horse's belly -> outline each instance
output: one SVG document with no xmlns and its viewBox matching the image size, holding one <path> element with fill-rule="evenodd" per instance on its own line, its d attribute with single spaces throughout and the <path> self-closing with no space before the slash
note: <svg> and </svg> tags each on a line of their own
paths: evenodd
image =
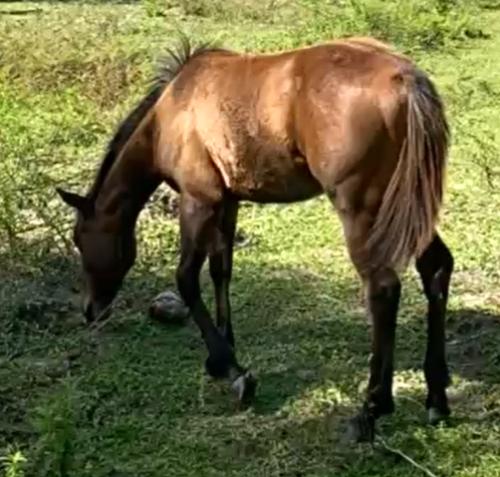
<svg viewBox="0 0 500 477">
<path fill-rule="evenodd" d="M 213 157 L 227 187 L 233 194 L 241 199 L 257 202 L 291 202 L 305 200 L 321 193 L 321 186 L 311 174 L 306 160 L 302 157 L 276 151 L 271 155 L 257 152 L 236 157 L 231 154 Z"/>
</svg>

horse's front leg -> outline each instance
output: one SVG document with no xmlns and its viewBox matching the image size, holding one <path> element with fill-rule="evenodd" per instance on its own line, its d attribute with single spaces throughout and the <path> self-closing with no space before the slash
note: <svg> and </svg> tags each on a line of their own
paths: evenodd
<svg viewBox="0 0 500 477">
<path fill-rule="evenodd" d="M 177 274 L 177 280 L 179 291 L 201 333 L 208 350 L 209 355 L 206 361 L 207 372 L 214 378 L 228 378 L 240 401 L 246 401 L 252 397 L 255 391 L 256 382 L 250 373 L 238 364 L 232 345 L 213 323 L 208 310 L 201 296 L 199 276 L 208 251 L 214 248 L 214 239 L 217 235 L 217 217 L 222 203 L 207 203 L 184 192 L 181 198 L 181 259 Z"/>
<path fill-rule="evenodd" d="M 229 289 L 232 272 L 234 239 L 238 209 L 238 202 L 227 199 L 222 205 L 217 222 L 215 242 L 215 250 L 211 251 L 209 259 L 210 273 L 214 286 L 216 305 L 216 321 L 217 327 L 221 333 L 228 341 L 234 349 L 235 345 L 231 319 L 231 309 L 229 293 Z"/>
</svg>

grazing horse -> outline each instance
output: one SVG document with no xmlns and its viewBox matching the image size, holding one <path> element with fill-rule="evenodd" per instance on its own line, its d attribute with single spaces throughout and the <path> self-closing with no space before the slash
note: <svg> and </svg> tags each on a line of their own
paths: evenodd
<svg viewBox="0 0 500 477">
<path fill-rule="evenodd" d="M 73 240 L 80 252 L 86 283 L 84 314 L 89 322 L 108 315 L 112 302 L 136 256 L 135 225 L 140 211 L 160 183 L 165 182 L 180 194 L 181 257 L 177 272 L 178 289 L 208 348 L 206 368 L 210 376 L 229 379 L 240 400 L 253 396 L 256 380 L 236 359 L 229 298 L 235 228 L 240 200 L 261 203 L 292 203 L 326 193 L 340 217 L 350 257 L 365 287 L 367 307 L 373 326 L 369 384 L 363 408 L 352 420 L 359 439 L 372 439 L 376 418 L 394 411 L 392 391 L 395 327 L 401 287 L 398 275 L 414 257 L 428 302 L 428 337 L 424 368 L 428 391 L 426 405 L 432 423 L 450 414 L 446 393 L 449 377 L 445 355 L 445 312 L 454 258 L 435 230 L 442 201 L 449 133 L 443 105 L 431 80 L 408 59 L 370 38 L 350 38 L 275 54 L 242 54 L 206 46 L 193 48 L 186 41 L 170 55 L 149 93 L 123 122 L 113 138 L 91 189 L 83 196 L 57 189 L 63 200 L 78 211 Z M 216 299 L 216 323 L 201 298 L 199 275 L 207 256 Z"/>
</svg>

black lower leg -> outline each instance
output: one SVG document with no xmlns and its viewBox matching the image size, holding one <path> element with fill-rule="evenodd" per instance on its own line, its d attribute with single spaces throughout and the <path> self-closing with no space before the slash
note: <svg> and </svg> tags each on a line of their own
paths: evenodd
<svg viewBox="0 0 500 477">
<path fill-rule="evenodd" d="M 243 371 L 237 363 L 231 346 L 219 332 L 213 323 L 208 310 L 201 297 L 201 292 L 199 282 L 199 274 L 206 255 L 200 252 L 183 250 L 180 264 L 177 275 L 177 279 L 179 291 L 183 299 L 190 310 L 194 320 L 198 326 L 208 349 L 209 355 L 206 363 L 207 371 L 214 377 L 231 377 L 231 374 L 237 374 Z"/>
<path fill-rule="evenodd" d="M 368 310 L 371 316 L 373 325 L 372 340 L 372 355 L 370 361 L 370 375 L 366 398 L 361 412 L 350 421 L 349 429 L 353 439 L 357 441 L 372 441 L 374 437 L 376 419 L 382 415 L 391 413 L 395 410 L 392 394 L 393 368 L 393 359 L 397 312 L 400 298 L 401 286 L 396 273 L 391 270 L 386 270 L 369 277 L 366 287 Z"/>
<path fill-rule="evenodd" d="M 234 349 L 234 338 L 231 320 L 231 312 L 229 296 L 229 286 L 231 275 L 232 259 L 227 256 L 233 252 L 225 250 L 210 256 L 210 273 L 214 284 L 216 305 L 216 321 L 217 327 L 221 333 L 228 341 Z"/>
<path fill-rule="evenodd" d="M 229 293 L 229 288 L 232 272 L 233 250 L 234 238 L 238 209 L 238 203 L 230 198 L 225 198 L 219 211 L 215 239 L 217 252 L 210 255 L 210 273 L 215 288 L 216 310 L 216 320 L 217 326 L 222 334 L 234 348 L 234 338 L 231 321 L 231 311 Z"/>
<path fill-rule="evenodd" d="M 396 321 L 401 289 L 400 282 L 395 272 L 390 269 L 370 276 L 367 286 L 367 297 L 369 312 L 372 318 L 373 325 L 372 344 L 372 356 L 370 362 L 370 375 L 366 399 L 363 410 L 375 419 L 382 415 L 393 412 L 394 408 L 392 393 L 393 369 L 393 361 Z"/>
<path fill-rule="evenodd" d="M 177 276 L 179 290 L 183 299 L 189 308 L 194 320 L 198 326 L 208 349 L 209 355 L 206 361 L 207 372 L 214 378 L 230 378 L 232 387 L 241 403 L 248 403 L 253 398 L 256 388 L 256 381 L 250 372 L 241 367 L 236 360 L 233 348 L 214 325 L 207 309 L 201 297 L 199 282 L 199 273 L 206 255 L 196 252 L 186 252 L 184 248 Z"/>
<path fill-rule="evenodd" d="M 209 355 L 206 364 L 207 370 L 213 377 L 230 377 L 237 376 L 244 371 L 237 363 L 231 346 L 214 325 L 209 312 L 201 296 L 199 276 L 209 248 L 213 241 L 216 233 L 217 213 L 220 203 L 207 203 L 184 193 L 181 197 L 180 212 L 181 258 L 177 273 L 177 281 L 179 291 L 201 333 L 208 349 Z"/>
<path fill-rule="evenodd" d="M 445 319 L 450 279 L 453 268 L 453 258 L 449 250 L 437 234 L 427 249 L 417 261 L 417 269 L 421 277 L 425 294 L 428 300 L 427 324 L 428 328 L 426 354 L 424 364 L 424 371 L 428 388 L 426 406 L 429 411 L 429 417 L 432 422 L 450 414 L 446 393 L 446 389 L 450 381 L 445 352 Z"/>
<path fill-rule="evenodd" d="M 179 291 L 200 331 L 208 349 L 209 356 L 206 361 L 206 369 L 211 376 L 219 378 L 230 378 L 233 390 L 236 394 L 240 403 L 247 403 L 253 398 L 256 388 L 256 381 L 250 372 L 244 369 L 237 363 L 233 349 L 226 337 L 222 335 L 212 321 L 210 314 L 202 299 L 199 280 L 200 271 L 207 255 L 206 250 L 217 248 L 217 239 L 218 235 L 217 226 L 217 213 L 220 209 L 220 203 L 206 203 L 184 193 L 181 197 L 181 260 L 177 273 L 177 279 Z"/>
</svg>

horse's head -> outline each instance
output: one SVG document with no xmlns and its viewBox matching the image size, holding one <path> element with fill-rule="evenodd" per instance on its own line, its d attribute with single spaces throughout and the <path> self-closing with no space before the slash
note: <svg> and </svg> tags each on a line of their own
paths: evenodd
<svg viewBox="0 0 500 477">
<path fill-rule="evenodd" d="M 64 202 L 77 210 L 77 218 L 73 234 L 73 240 L 80 254 L 85 285 L 83 300 L 83 312 L 88 322 L 103 319 L 111 313 L 111 305 L 121 286 L 123 279 L 135 261 L 136 253 L 136 246 L 133 228 L 123 227 L 119 212 L 107 215 L 103 212 L 96 213 L 93 200 L 61 189 L 56 189 Z"/>
</svg>

